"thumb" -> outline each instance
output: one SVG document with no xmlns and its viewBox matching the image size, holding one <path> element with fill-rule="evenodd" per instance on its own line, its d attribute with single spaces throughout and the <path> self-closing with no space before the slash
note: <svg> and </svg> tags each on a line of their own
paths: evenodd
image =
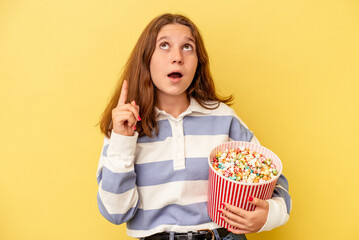
<svg viewBox="0 0 359 240">
<path fill-rule="evenodd" d="M 131 103 L 131 105 L 135 107 L 136 109 L 136 104 L 134 100 L 132 100 Z"/>
<path fill-rule="evenodd" d="M 255 205 L 260 208 L 268 208 L 269 205 L 267 201 L 257 198 L 250 196 L 249 195 L 248 200 L 251 204 Z"/>
<path fill-rule="evenodd" d="M 137 110 L 139 113 L 139 107 L 134 100 L 131 102 L 131 106 L 132 104 Z"/>
</svg>

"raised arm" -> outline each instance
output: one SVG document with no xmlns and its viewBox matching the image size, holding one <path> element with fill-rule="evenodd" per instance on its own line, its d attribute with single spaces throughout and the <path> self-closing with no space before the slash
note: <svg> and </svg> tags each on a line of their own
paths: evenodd
<svg viewBox="0 0 359 240">
<path fill-rule="evenodd" d="M 139 117 L 139 109 L 133 101 L 126 104 L 127 92 L 127 81 L 125 81 L 122 87 L 121 93 L 117 107 L 112 112 L 112 117 L 113 129 L 110 138 L 105 137 L 97 172 L 97 179 L 99 187 L 97 196 L 99 211 L 106 219 L 115 224 L 120 224 L 126 222 L 132 218 L 136 212 L 139 200 L 136 184 L 136 174 L 134 170 L 134 165 L 136 145 L 138 134 L 135 130 L 135 126 Z"/>
</svg>

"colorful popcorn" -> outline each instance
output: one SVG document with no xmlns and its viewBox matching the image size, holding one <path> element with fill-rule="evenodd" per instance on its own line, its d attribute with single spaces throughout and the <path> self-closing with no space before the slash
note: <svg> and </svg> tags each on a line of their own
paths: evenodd
<svg viewBox="0 0 359 240">
<path fill-rule="evenodd" d="M 227 149 L 223 152 L 219 150 L 212 160 L 212 165 L 215 170 L 221 175 L 230 179 L 233 180 L 245 183 L 262 183 L 271 179 L 278 175 L 278 171 L 272 163 L 271 159 L 268 159 L 261 154 L 243 147 L 235 149 Z"/>
</svg>

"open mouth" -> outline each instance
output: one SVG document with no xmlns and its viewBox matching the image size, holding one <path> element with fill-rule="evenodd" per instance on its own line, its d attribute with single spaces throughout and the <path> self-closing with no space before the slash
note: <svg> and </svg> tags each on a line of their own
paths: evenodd
<svg viewBox="0 0 359 240">
<path fill-rule="evenodd" d="M 182 76 L 182 74 L 178 72 L 174 72 L 167 75 L 167 76 L 171 78 L 178 79 L 176 78 L 181 78 Z"/>
</svg>

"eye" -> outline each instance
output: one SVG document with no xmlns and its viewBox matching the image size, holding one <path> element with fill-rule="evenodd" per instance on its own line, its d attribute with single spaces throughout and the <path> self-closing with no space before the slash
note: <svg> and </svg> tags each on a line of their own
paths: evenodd
<svg viewBox="0 0 359 240">
<path fill-rule="evenodd" d="M 193 47 L 189 44 L 187 44 L 183 46 L 183 49 L 186 51 L 192 51 L 193 49 Z"/>
<path fill-rule="evenodd" d="M 169 48 L 169 44 L 166 42 L 161 43 L 159 46 L 161 49 L 168 49 Z"/>
</svg>

